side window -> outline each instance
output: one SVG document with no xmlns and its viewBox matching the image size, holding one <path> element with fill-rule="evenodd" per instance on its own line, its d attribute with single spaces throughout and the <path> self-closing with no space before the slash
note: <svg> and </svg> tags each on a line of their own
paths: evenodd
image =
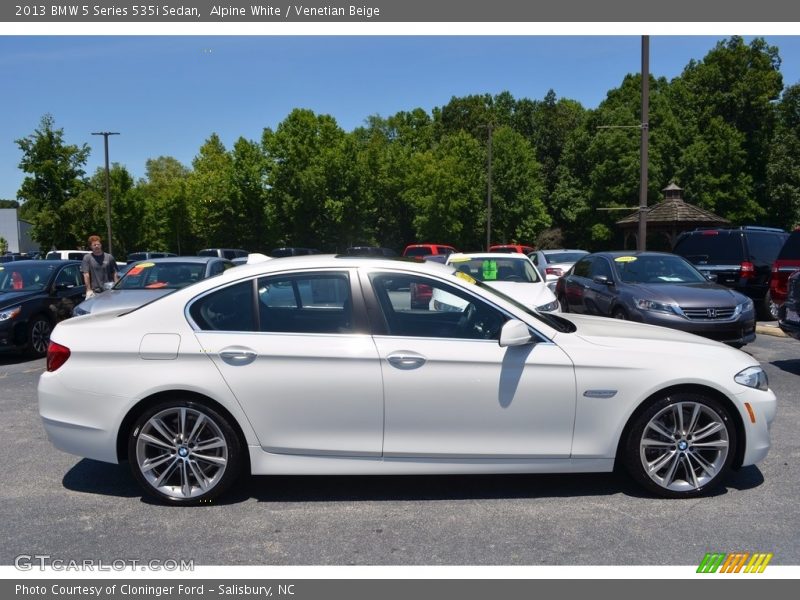
<svg viewBox="0 0 800 600">
<path fill-rule="evenodd" d="M 500 329 L 507 319 L 501 312 L 459 289 L 444 283 L 418 276 L 385 274 L 372 274 L 370 278 L 387 325 L 389 335 L 395 336 L 470 339 L 498 339 Z"/>
<path fill-rule="evenodd" d="M 73 265 L 65 268 L 58 274 L 55 283 L 58 285 L 66 285 L 70 287 L 77 287 L 83 285 L 78 266 Z"/>
<path fill-rule="evenodd" d="M 750 232 L 747 236 L 747 240 L 751 257 L 754 264 L 759 265 L 767 265 L 771 266 L 780 252 L 786 236 L 773 233 Z"/>
<path fill-rule="evenodd" d="M 263 277 L 258 280 L 258 305 L 260 332 L 274 332 L 324 334 L 353 332 L 352 303 L 349 277 L 344 273 L 319 273 L 298 275 Z"/>
<path fill-rule="evenodd" d="M 592 261 L 590 269 L 590 277 L 593 278 L 597 276 L 606 276 L 609 280 L 613 280 L 612 272 L 610 266 L 604 258 L 598 257 Z"/>
<path fill-rule="evenodd" d="M 256 331 L 255 322 L 253 291 L 253 281 L 249 280 L 217 290 L 201 298 L 192 304 L 189 311 L 192 318 L 202 330 L 217 331 Z"/>
<path fill-rule="evenodd" d="M 573 273 L 576 276 L 580 277 L 589 278 L 590 276 L 591 265 L 593 261 L 593 258 L 585 258 L 580 261 L 575 265 Z"/>
</svg>

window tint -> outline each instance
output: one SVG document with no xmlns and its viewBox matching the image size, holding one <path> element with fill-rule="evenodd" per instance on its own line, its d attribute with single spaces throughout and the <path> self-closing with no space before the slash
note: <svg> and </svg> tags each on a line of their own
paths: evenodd
<svg viewBox="0 0 800 600">
<path fill-rule="evenodd" d="M 610 265 L 606 259 L 602 257 L 596 257 L 591 264 L 589 277 L 592 278 L 599 276 L 604 276 L 613 281 L 613 277 Z"/>
<path fill-rule="evenodd" d="M 324 274 L 263 277 L 258 280 L 258 305 L 260 330 L 265 332 L 328 333 L 349 333 L 353 331 L 352 320 L 352 304 L 349 277 L 345 274 Z"/>
<path fill-rule="evenodd" d="M 748 232 L 746 237 L 751 257 L 751 261 L 757 265 L 767 265 L 771 266 L 774 261 L 780 252 L 786 236 L 773 233 L 759 232 Z"/>
<path fill-rule="evenodd" d="M 800 259 L 800 231 L 793 231 L 784 244 L 778 256 L 778 259 L 785 260 L 796 260 Z"/>
<path fill-rule="evenodd" d="M 594 259 L 592 258 L 585 258 L 575 264 L 574 268 L 573 275 L 580 277 L 589 278 L 590 274 L 591 265 Z"/>
<path fill-rule="evenodd" d="M 396 336 L 468 339 L 498 339 L 500 329 L 507 319 L 501 312 L 461 290 L 444 283 L 418 276 L 385 274 L 372 274 L 370 278 L 387 325 L 388 334 Z"/>
<path fill-rule="evenodd" d="M 691 262 L 698 265 L 709 264 L 740 264 L 744 259 L 744 254 L 741 232 L 709 231 L 690 234 L 678 240 L 674 252 L 684 257 Z"/>
<path fill-rule="evenodd" d="M 215 291 L 201 298 L 192 304 L 190 308 L 190 315 L 197 325 L 204 330 L 219 331 L 255 331 L 253 287 L 253 281 L 249 280 Z"/>
</svg>

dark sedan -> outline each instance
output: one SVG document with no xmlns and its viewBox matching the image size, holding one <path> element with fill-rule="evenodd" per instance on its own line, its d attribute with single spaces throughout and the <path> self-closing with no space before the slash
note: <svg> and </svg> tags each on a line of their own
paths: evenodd
<svg viewBox="0 0 800 600">
<path fill-rule="evenodd" d="M 734 290 L 711 282 L 686 260 L 676 255 L 653 252 L 603 252 L 589 255 L 577 262 L 569 272 L 557 282 L 556 294 L 564 312 L 583 313 L 625 319 L 682 330 L 739 347 L 755 339 L 755 312 L 752 300 Z"/>
<path fill-rule="evenodd" d="M 792 337 L 796 339 L 800 340 L 800 271 L 797 271 L 787 279 L 787 294 L 786 301 L 782 304 L 778 310 L 779 324 L 780 329 Z"/>
<path fill-rule="evenodd" d="M 85 288 L 80 271 L 80 263 L 75 261 L 49 260 L 25 260 L 0 264 L 0 351 L 23 351 L 33 356 L 46 355 L 51 331 L 57 322 L 72 316 L 74 307 L 84 299 Z"/>
<path fill-rule="evenodd" d="M 230 260 L 211 256 L 182 256 L 145 260 L 131 264 L 124 276 L 110 289 L 87 299 L 74 309 L 77 316 L 93 313 L 128 310 L 135 308 L 203 279 L 219 274 L 234 266 Z"/>
</svg>

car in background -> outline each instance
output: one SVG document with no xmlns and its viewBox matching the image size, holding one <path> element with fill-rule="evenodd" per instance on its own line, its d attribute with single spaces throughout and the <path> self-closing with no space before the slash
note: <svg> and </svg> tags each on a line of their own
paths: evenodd
<svg viewBox="0 0 800 600">
<path fill-rule="evenodd" d="M 95 313 L 130 310 L 204 279 L 218 275 L 235 265 L 229 260 L 216 257 L 203 257 L 183 256 L 146 260 L 130 264 L 124 276 L 108 290 L 88 298 L 75 308 L 74 314 L 78 316 Z"/>
<path fill-rule="evenodd" d="M 725 482 L 729 471 L 764 460 L 770 448 L 769 426 L 776 414 L 776 399 L 757 360 L 744 352 L 680 331 L 578 315 L 559 315 L 535 312 L 476 279 L 457 276 L 454 268 L 430 263 L 322 255 L 290 258 L 237 267 L 124 314 L 91 315 L 61 322 L 51 336 L 47 367 L 38 380 L 38 409 L 46 435 L 57 449 L 110 464 L 127 461 L 143 492 L 173 506 L 206 503 L 233 486 L 240 474 L 364 475 L 610 472 L 621 466 L 650 494 L 675 498 L 704 496 Z M 465 301 L 464 311 L 411 310 L 408 292 L 391 291 L 414 282 Z"/>
<path fill-rule="evenodd" d="M 429 255 L 445 255 L 445 256 L 458 251 L 453 247 L 448 245 L 424 243 L 420 243 L 416 244 L 410 244 L 406 246 L 402 254 L 403 257 L 407 257 L 422 258 Z"/>
<path fill-rule="evenodd" d="M 544 278 L 548 287 L 555 293 L 556 282 L 565 273 L 580 259 L 589 254 L 589 252 L 584 250 L 570 249 L 544 249 L 527 254 Z"/>
<path fill-rule="evenodd" d="M 771 319 L 769 290 L 772 267 L 789 234 L 781 229 L 753 226 L 743 226 L 735 228 L 704 228 L 682 233 L 675 242 L 673 253 L 684 257 L 703 273 L 713 275 L 717 283 L 734 289 L 752 299 L 755 305 L 759 318 Z"/>
<path fill-rule="evenodd" d="M 177 254 L 168 252 L 158 251 L 141 251 L 127 254 L 127 262 L 133 262 L 150 259 L 172 257 L 177 256 Z"/>
<path fill-rule="evenodd" d="M 780 329 L 788 335 L 796 339 L 800 340 L 800 270 L 788 277 L 787 284 L 787 294 L 785 302 L 778 308 L 778 322 Z"/>
<path fill-rule="evenodd" d="M 25 260 L 32 260 L 37 258 L 26 253 L 13 252 L 9 252 L 0 256 L 0 263 L 11 262 Z"/>
<path fill-rule="evenodd" d="M 791 274 L 800 270 L 800 227 L 789 235 L 779 253 L 773 265 L 770 280 L 769 303 L 770 316 L 774 319 L 778 319 L 778 309 L 786 300 L 788 293 L 788 280 Z"/>
<path fill-rule="evenodd" d="M 346 249 L 343 254 L 347 256 L 370 256 L 393 257 L 398 256 L 397 252 L 389 248 L 372 246 L 353 246 Z"/>
<path fill-rule="evenodd" d="M 616 318 L 672 328 L 699 335 L 738 347 L 755 340 L 755 312 L 752 300 L 736 291 L 712 282 L 685 259 L 674 254 L 654 252 L 622 252 L 592 253 L 580 260 L 557 282 L 557 295 L 563 311 Z"/>
<path fill-rule="evenodd" d="M 48 260 L 74 260 L 81 261 L 84 255 L 91 253 L 91 251 L 85 250 L 51 250 L 46 254 L 45 259 Z"/>
<path fill-rule="evenodd" d="M 74 308 L 85 298 L 85 288 L 79 262 L 58 260 L 24 260 L 11 263 L 0 264 L 0 351 L 20 351 L 32 356 L 45 356 L 51 331 L 57 323 L 72 316 Z"/>
<path fill-rule="evenodd" d="M 535 248 L 531 246 L 515 244 L 501 244 L 499 245 L 493 245 L 488 248 L 488 252 L 495 253 L 519 253 L 527 255 L 535 251 Z"/>
<path fill-rule="evenodd" d="M 545 284 L 543 279 L 528 257 L 518 253 L 456 253 L 448 255 L 446 263 L 456 268 L 457 272 L 483 282 L 516 300 L 527 307 L 546 312 L 560 312 L 560 307 L 555 295 Z M 433 303 L 448 303 L 445 299 L 434 295 L 432 299 Z"/>
<path fill-rule="evenodd" d="M 249 252 L 242 249 L 220 248 L 207 248 L 199 251 L 197 255 L 200 256 L 210 256 L 224 258 L 230 260 L 234 258 L 247 256 Z"/>
<path fill-rule="evenodd" d="M 297 247 L 282 247 L 273 249 L 270 253 L 271 258 L 279 258 L 293 256 L 320 254 L 319 250 L 313 248 Z"/>
</svg>

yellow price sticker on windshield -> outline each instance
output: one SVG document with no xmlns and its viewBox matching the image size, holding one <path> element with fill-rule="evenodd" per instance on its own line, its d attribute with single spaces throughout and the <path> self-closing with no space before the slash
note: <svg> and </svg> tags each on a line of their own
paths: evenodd
<svg viewBox="0 0 800 600">
<path fill-rule="evenodd" d="M 616 258 L 615 257 L 615 262 L 625 263 L 628 262 L 632 262 L 637 260 L 637 257 L 633 256 L 621 256 Z"/>
<path fill-rule="evenodd" d="M 463 272 L 459 271 L 455 272 L 455 276 L 471 284 L 475 284 L 476 280 L 469 275 Z"/>
</svg>

